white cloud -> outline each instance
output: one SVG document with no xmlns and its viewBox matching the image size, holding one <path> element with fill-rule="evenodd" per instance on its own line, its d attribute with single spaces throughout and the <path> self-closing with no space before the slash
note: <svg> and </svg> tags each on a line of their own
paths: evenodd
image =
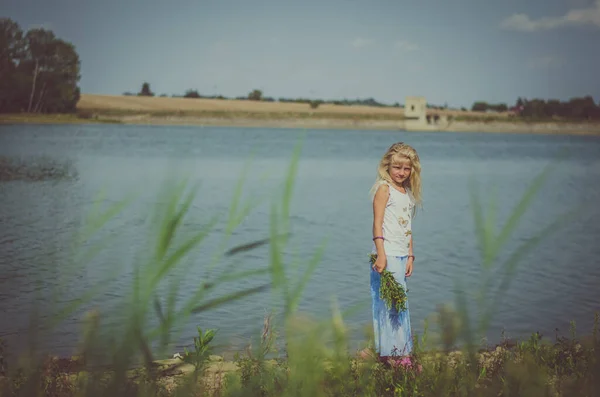
<svg viewBox="0 0 600 397">
<path fill-rule="evenodd" d="M 600 28 L 600 0 L 596 0 L 586 7 L 576 8 L 569 11 L 565 14 L 557 17 L 544 17 L 537 19 L 533 19 L 525 14 L 514 14 L 501 22 L 501 27 L 505 29 L 524 32 L 530 32 L 555 29 L 565 27 L 594 26 Z"/>
<path fill-rule="evenodd" d="M 530 58 L 527 63 L 527 66 L 532 69 L 542 69 L 557 68 L 561 67 L 564 63 L 564 59 L 560 57 L 553 55 L 547 55 L 545 56 L 538 56 Z"/>
<path fill-rule="evenodd" d="M 414 51 L 419 49 L 418 45 L 414 43 L 405 40 L 401 40 L 394 43 L 394 48 L 404 51 Z"/>
<path fill-rule="evenodd" d="M 362 38 L 358 37 L 360 38 L 357 38 L 351 42 L 351 45 L 356 48 L 362 48 L 367 46 L 373 43 L 371 40 Z"/>
</svg>

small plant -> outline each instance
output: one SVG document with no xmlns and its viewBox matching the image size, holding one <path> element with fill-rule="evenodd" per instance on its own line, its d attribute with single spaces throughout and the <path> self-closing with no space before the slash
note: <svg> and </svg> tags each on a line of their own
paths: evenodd
<svg viewBox="0 0 600 397">
<path fill-rule="evenodd" d="M 266 359 L 268 354 L 275 352 L 274 344 L 276 336 L 271 324 L 272 318 L 272 314 L 265 316 L 259 345 L 254 349 L 250 343 L 246 350 L 246 354 L 242 355 L 238 353 L 235 354 L 235 362 L 239 370 L 239 374 L 241 385 L 245 392 L 252 392 L 252 395 L 268 395 L 268 390 L 281 388 L 280 384 L 284 383 L 285 374 L 287 370 L 285 360 L 280 363 L 276 360 L 268 363 Z M 273 380 L 273 383 L 265 384 L 269 379 Z"/>
<path fill-rule="evenodd" d="M 75 386 L 65 369 L 61 367 L 61 360 L 56 357 L 48 357 L 43 363 L 40 376 L 41 387 L 44 396 L 70 396 L 75 395 Z"/>
<path fill-rule="evenodd" d="M 392 272 L 384 269 L 381 275 L 380 292 L 380 296 L 385 302 L 388 309 L 394 307 L 399 313 L 405 311 L 407 299 L 406 292 L 401 284 L 396 281 Z M 369 254 L 371 266 L 375 263 L 377 256 L 376 254 Z"/>
<path fill-rule="evenodd" d="M 203 335 L 202 330 L 198 325 L 197 329 L 198 333 L 198 337 L 194 337 L 194 344 L 195 352 L 191 352 L 184 348 L 184 356 L 181 358 L 184 362 L 195 365 L 195 370 L 198 371 L 203 368 L 208 359 L 211 350 L 210 343 L 213 339 L 216 333 L 216 330 L 210 329 L 205 331 Z"/>
</svg>

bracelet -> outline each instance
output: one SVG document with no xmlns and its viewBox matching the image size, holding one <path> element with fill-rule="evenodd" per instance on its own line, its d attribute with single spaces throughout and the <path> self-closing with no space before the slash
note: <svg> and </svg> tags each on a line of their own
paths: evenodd
<svg viewBox="0 0 600 397">
<path fill-rule="evenodd" d="M 385 240 L 386 239 L 382 236 L 377 236 L 373 238 L 373 242 L 374 241 L 377 239 Z"/>
<path fill-rule="evenodd" d="M 412 256 L 414 262 L 415 259 L 415 256 L 413 255 L 408 255 L 408 258 L 411 258 Z"/>
</svg>

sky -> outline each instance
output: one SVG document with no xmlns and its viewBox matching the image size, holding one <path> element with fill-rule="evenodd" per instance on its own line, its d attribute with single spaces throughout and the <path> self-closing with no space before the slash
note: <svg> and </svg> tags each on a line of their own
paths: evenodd
<svg viewBox="0 0 600 397">
<path fill-rule="evenodd" d="M 191 88 L 205 95 L 244 96 L 254 89 L 262 90 L 264 96 L 293 98 L 336 99 L 373 98 L 384 103 L 404 103 L 405 96 L 424 96 L 430 104 L 469 108 L 475 100 L 513 105 L 518 97 L 568 100 L 572 97 L 590 95 L 600 102 L 600 0 L 412 0 L 170 0 L 3 0 L 0 4 L 0 17 L 10 17 L 25 31 L 37 27 L 51 29 L 58 37 L 74 44 L 81 60 L 81 89 L 83 93 L 119 95 L 127 91 L 138 92 L 146 80 L 155 94 L 180 95 Z"/>
</svg>

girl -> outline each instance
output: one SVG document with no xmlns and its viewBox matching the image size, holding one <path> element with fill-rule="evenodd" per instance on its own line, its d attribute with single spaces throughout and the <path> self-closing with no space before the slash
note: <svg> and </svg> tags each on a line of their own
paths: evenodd
<svg viewBox="0 0 600 397">
<path fill-rule="evenodd" d="M 390 356 L 409 356 L 413 347 L 408 305 L 405 311 L 398 313 L 395 308 L 388 309 L 379 295 L 381 272 L 387 268 L 406 291 L 406 279 L 412 275 L 415 257 L 413 253 L 412 219 L 416 213 L 416 204 L 421 205 L 421 165 L 416 151 L 409 145 L 400 142 L 392 145 L 387 151 L 379 163 L 377 178 L 371 190 L 373 205 L 373 229 L 374 253 L 378 257 L 372 266 L 370 279 L 372 302 L 375 350 L 384 361 Z"/>
</svg>

